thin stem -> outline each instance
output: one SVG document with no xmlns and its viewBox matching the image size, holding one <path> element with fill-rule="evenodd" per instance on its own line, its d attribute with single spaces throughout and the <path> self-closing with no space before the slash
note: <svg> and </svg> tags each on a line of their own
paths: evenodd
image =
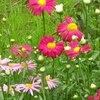
<svg viewBox="0 0 100 100">
<path fill-rule="evenodd" d="M 45 35 L 45 22 L 44 11 L 43 10 L 42 15 L 43 27 L 43 35 Z"/>
<path fill-rule="evenodd" d="M 53 68 L 53 78 L 55 76 L 55 72 L 54 63 L 54 58 L 53 60 L 52 66 Z"/>
<path fill-rule="evenodd" d="M 46 100 L 45 92 L 44 83 L 44 72 L 42 75 L 42 82 L 41 83 L 42 87 L 43 97 L 44 99 L 42 100 Z"/>
</svg>

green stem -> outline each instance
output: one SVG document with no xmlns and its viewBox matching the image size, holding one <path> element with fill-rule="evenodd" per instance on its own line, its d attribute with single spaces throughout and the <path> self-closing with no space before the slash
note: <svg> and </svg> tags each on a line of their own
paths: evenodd
<svg viewBox="0 0 100 100">
<path fill-rule="evenodd" d="M 43 27 L 43 35 L 45 35 L 45 22 L 44 11 L 43 10 L 42 15 Z"/>
<path fill-rule="evenodd" d="M 55 75 L 55 71 L 54 62 L 54 58 L 53 60 L 52 66 L 53 68 L 53 78 Z"/>
<path fill-rule="evenodd" d="M 44 72 L 42 75 L 42 81 L 41 85 L 42 83 L 42 87 L 43 97 L 44 99 L 42 100 L 46 100 L 45 92 L 44 83 Z"/>
</svg>

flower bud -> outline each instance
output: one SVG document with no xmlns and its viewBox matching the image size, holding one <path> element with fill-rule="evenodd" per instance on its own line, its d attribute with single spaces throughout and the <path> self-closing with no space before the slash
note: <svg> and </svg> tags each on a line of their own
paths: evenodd
<svg viewBox="0 0 100 100">
<path fill-rule="evenodd" d="M 85 40 L 83 36 L 80 42 L 80 44 L 85 44 L 86 42 L 86 38 Z"/>
<path fill-rule="evenodd" d="M 6 18 L 4 17 L 3 16 L 2 21 L 6 21 Z"/>
<path fill-rule="evenodd" d="M 46 71 L 45 70 L 45 67 L 41 67 L 40 70 L 42 72 Z"/>
<path fill-rule="evenodd" d="M 91 3 L 91 0 L 83 0 L 84 3 L 87 4 Z"/>
<path fill-rule="evenodd" d="M 72 38 L 72 40 L 77 40 L 79 38 L 77 36 L 73 35 Z"/>
<path fill-rule="evenodd" d="M 10 75 L 10 70 L 5 70 L 5 73 L 8 75 Z"/>
<path fill-rule="evenodd" d="M 90 86 L 91 89 L 95 89 L 96 87 L 96 85 L 92 83 Z"/>
<path fill-rule="evenodd" d="M 74 95 L 73 98 L 76 99 L 78 98 L 78 95 Z"/>
<path fill-rule="evenodd" d="M 43 61 L 44 60 L 44 56 L 42 55 L 41 54 L 38 58 L 39 61 Z"/>
<path fill-rule="evenodd" d="M 97 14 L 100 14 L 100 9 L 95 9 L 95 13 Z"/>
<path fill-rule="evenodd" d="M 71 47 L 70 46 L 66 46 L 65 48 L 64 46 L 64 50 L 71 50 Z"/>
<path fill-rule="evenodd" d="M 56 12 L 60 13 L 63 12 L 63 4 L 60 4 L 55 6 Z"/>
<path fill-rule="evenodd" d="M 30 34 L 27 38 L 28 38 L 29 40 L 33 38 L 32 37 Z"/>
<path fill-rule="evenodd" d="M 16 40 L 14 39 L 10 39 L 11 42 L 14 42 Z"/>
<path fill-rule="evenodd" d="M 66 67 L 67 68 L 69 69 L 71 66 L 70 64 L 67 64 Z"/>
</svg>

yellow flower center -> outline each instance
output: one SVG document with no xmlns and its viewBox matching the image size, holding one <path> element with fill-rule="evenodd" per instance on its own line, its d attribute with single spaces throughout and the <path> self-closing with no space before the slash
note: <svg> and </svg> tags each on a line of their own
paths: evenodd
<svg viewBox="0 0 100 100">
<path fill-rule="evenodd" d="M 75 47 L 74 49 L 74 53 L 75 51 L 76 53 L 80 51 L 80 47 Z"/>
<path fill-rule="evenodd" d="M 24 48 L 22 48 L 23 53 L 25 51 L 27 50 Z"/>
<path fill-rule="evenodd" d="M 46 4 L 46 0 L 38 0 L 38 4 L 41 6 L 45 6 Z"/>
<path fill-rule="evenodd" d="M 74 23 L 70 23 L 67 27 L 67 28 L 69 31 L 73 31 L 77 30 L 77 25 Z"/>
<path fill-rule="evenodd" d="M 47 48 L 52 49 L 54 49 L 56 47 L 56 43 L 54 42 L 50 42 L 47 44 Z"/>
<path fill-rule="evenodd" d="M 32 86 L 32 84 L 26 84 L 26 87 L 31 88 Z"/>
<path fill-rule="evenodd" d="M 27 64 L 23 62 L 21 63 L 22 67 L 26 67 L 27 65 Z"/>
<path fill-rule="evenodd" d="M 14 63 L 9 63 L 8 65 L 9 67 L 13 67 L 14 65 Z"/>
<path fill-rule="evenodd" d="M 50 81 L 52 79 L 48 76 L 46 76 L 46 81 Z"/>
</svg>

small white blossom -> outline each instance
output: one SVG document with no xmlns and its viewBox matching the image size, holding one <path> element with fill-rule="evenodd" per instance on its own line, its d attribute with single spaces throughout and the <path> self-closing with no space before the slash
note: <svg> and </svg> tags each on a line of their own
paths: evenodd
<svg viewBox="0 0 100 100">
<path fill-rule="evenodd" d="M 60 13 L 63 12 L 63 4 L 60 4 L 55 6 L 56 12 Z"/>
<path fill-rule="evenodd" d="M 95 89 L 96 87 L 96 85 L 92 83 L 90 86 L 90 88 Z"/>
<path fill-rule="evenodd" d="M 97 14 L 100 14 L 100 9 L 95 9 L 95 13 Z"/>
<path fill-rule="evenodd" d="M 87 4 L 91 3 L 91 0 L 83 0 L 84 3 Z"/>
</svg>

